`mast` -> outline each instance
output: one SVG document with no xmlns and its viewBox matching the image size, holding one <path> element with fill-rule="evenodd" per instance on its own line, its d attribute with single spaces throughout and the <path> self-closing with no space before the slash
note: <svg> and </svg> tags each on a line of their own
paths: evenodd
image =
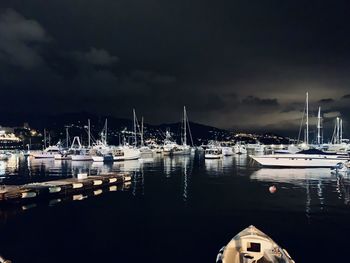
<svg viewBox="0 0 350 263">
<path fill-rule="evenodd" d="M 339 129 L 340 124 L 340 120 L 338 116 L 336 119 L 336 144 L 339 144 L 340 132 L 340 127 Z"/>
<path fill-rule="evenodd" d="M 308 92 L 306 92 L 306 143 L 308 146 L 309 142 L 309 115 L 308 117 L 309 111 L 309 103 Z"/>
<path fill-rule="evenodd" d="M 341 118 L 340 121 L 340 139 L 339 143 L 342 143 L 343 137 L 343 122 Z"/>
<path fill-rule="evenodd" d="M 186 126 L 187 122 L 186 120 L 187 120 L 186 108 L 184 105 L 184 132 L 183 145 L 187 145 L 187 136 L 186 132 L 187 128 Z"/>
<path fill-rule="evenodd" d="M 66 147 L 68 150 L 69 146 L 69 137 L 68 126 L 66 126 Z"/>
<path fill-rule="evenodd" d="M 317 144 L 320 145 L 321 143 L 321 107 L 319 107 L 318 112 L 317 130 Z"/>
<path fill-rule="evenodd" d="M 136 129 L 136 116 L 135 109 L 133 109 L 133 121 L 134 135 L 134 145 L 136 148 L 137 144 Z"/>
<path fill-rule="evenodd" d="M 144 141 L 143 138 L 144 140 L 143 135 L 144 123 L 144 119 L 142 115 L 141 126 L 141 146 L 144 146 Z"/>
<path fill-rule="evenodd" d="M 104 144 L 107 145 L 107 136 L 108 128 L 107 123 L 107 119 L 106 117 L 105 124 L 105 133 Z"/>
<path fill-rule="evenodd" d="M 91 136 L 90 123 L 90 119 L 88 119 L 88 146 L 90 149 L 91 145 Z"/>
<path fill-rule="evenodd" d="M 46 130 L 44 127 L 44 147 L 46 150 Z"/>
</svg>

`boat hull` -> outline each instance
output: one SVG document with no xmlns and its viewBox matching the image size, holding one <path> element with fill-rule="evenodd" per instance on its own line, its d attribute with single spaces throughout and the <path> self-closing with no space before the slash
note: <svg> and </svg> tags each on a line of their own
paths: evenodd
<svg viewBox="0 0 350 263">
<path fill-rule="evenodd" d="M 39 153 L 32 153 L 31 156 L 36 159 L 47 159 L 51 158 L 53 159 L 55 158 L 55 154 Z"/>
<path fill-rule="evenodd" d="M 205 159 L 218 159 L 222 158 L 222 157 L 221 153 L 220 155 L 209 154 L 205 154 Z"/>
<path fill-rule="evenodd" d="M 249 156 L 253 159 L 260 164 L 265 167 L 286 167 L 309 168 L 330 168 L 341 162 L 347 162 L 348 158 L 333 156 L 324 155 L 326 156 L 318 155 L 291 155 L 283 154 L 281 155 L 277 155 L 255 156 Z"/>
<path fill-rule="evenodd" d="M 71 155 L 71 160 L 74 161 L 91 161 L 93 160 L 91 156 L 87 155 Z"/>
</svg>

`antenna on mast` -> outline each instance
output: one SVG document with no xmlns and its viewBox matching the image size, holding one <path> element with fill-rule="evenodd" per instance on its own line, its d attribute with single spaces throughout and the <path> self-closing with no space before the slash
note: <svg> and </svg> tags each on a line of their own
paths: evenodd
<svg viewBox="0 0 350 263">
<path fill-rule="evenodd" d="M 306 92 L 306 144 L 309 145 L 309 115 L 308 117 L 309 111 L 309 101 L 308 92 Z"/>
</svg>

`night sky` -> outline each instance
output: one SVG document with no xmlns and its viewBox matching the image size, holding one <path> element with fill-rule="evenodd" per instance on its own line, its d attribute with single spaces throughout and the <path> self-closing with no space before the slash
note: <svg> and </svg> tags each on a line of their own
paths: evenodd
<svg viewBox="0 0 350 263">
<path fill-rule="evenodd" d="M 108 114 L 117 117 L 130 117 L 133 106 L 149 123 L 180 121 L 183 104 L 187 106 L 191 120 L 202 123 L 235 130 L 292 132 L 297 134 L 301 115 L 304 108 L 305 92 L 309 90 L 311 114 L 315 115 L 318 106 L 322 107 L 326 123 L 330 126 L 336 116 L 343 115 L 346 130 L 350 119 L 350 19 L 347 1 L 286 1 L 184 0 L 171 1 L 156 0 L 0 0 L 0 68 L 1 112 L 25 112 L 50 114 L 85 111 L 98 114 Z"/>
</svg>

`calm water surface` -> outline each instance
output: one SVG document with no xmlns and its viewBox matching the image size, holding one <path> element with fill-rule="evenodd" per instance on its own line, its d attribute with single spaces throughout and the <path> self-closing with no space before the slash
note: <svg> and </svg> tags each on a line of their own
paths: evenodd
<svg viewBox="0 0 350 263">
<path fill-rule="evenodd" d="M 252 224 L 268 234 L 279 244 L 287 249 L 296 262 L 349 262 L 345 254 L 349 247 L 348 238 L 350 231 L 350 181 L 347 175 L 332 175 L 328 169 L 271 169 L 259 168 L 245 156 L 227 157 L 222 160 L 206 160 L 200 155 L 185 157 L 158 157 L 137 161 L 130 161 L 105 165 L 101 164 L 46 160 L 30 160 L 16 155 L 6 162 L 0 162 L 0 177 L 3 183 L 19 184 L 28 182 L 51 180 L 71 176 L 79 172 L 88 171 L 92 174 L 111 171 L 127 171 L 133 174 L 132 183 L 113 192 L 105 192 L 97 196 L 89 195 L 83 196 L 83 200 L 75 201 L 71 197 L 60 200 L 46 200 L 34 203 L 0 206 L 0 253 L 17 263 L 95 262 L 215 262 L 217 252 L 224 245 L 238 232 Z M 278 189 L 275 194 L 270 194 L 268 189 L 273 183 Z"/>
</svg>

